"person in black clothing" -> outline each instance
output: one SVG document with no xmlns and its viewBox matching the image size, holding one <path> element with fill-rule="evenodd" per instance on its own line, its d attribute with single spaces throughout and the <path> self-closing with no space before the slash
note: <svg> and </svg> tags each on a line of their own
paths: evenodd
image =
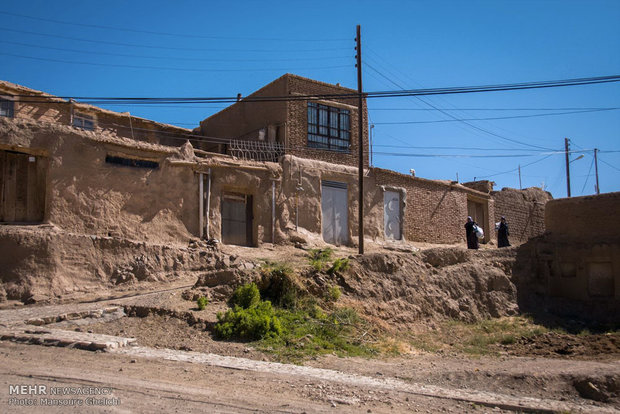
<svg viewBox="0 0 620 414">
<path fill-rule="evenodd" d="M 498 229 L 498 247 L 500 248 L 505 247 L 509 247 L 510 245 L 508 238 L 509 232 L 508 226 L 506 220 L 504 216 L 502 216 L 500 220 L 499 226 Z"/>
<path fill-rule="evenodd" d="M 473 220 L 471 216 L 467 216 L 467 221 L 465 225 L 467 243 L 468 249 L 478 249 L 478 239 L 473 226 L 477 224 Z"/>
</svg>

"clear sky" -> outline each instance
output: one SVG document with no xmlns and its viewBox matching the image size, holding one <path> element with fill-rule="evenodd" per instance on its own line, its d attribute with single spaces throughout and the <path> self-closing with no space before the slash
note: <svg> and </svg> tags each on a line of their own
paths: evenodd
<svg viewBox="0 0 620 414">
<path fill-rule="evenodd" d="M 146 97 L 234 97 L 238 93 L 247 95 L 287 72 L 357 89 L 354 43 L 356 24 L 361 25 L 364 91 L 376 91 L 512 83 L 620 74 L 620 0 L 496 1 L 342 1 L 213 1 L 111 0 L 69 1 L 3 0 L 0 12 L 0 79 L 61 96 Z M 584 152 L 571 154 L 572 196 L 593 194 L 595 185 L 593 149 L 598 148 L 600 192 L 620 191 L 620 82 L 598 85 L 478 94 L 369 99 L 374 165 L 428 178 L 464 181 L 487 178 L 496 182 L 496 189 L 507 187 L 519 188 L 518 169 L 521 165 L 521 187 L 542 186 L 557 198 L 566 196 L 564 137 L 571 139 L 571 149 Z M 102 107 L 188 128 L 223 108 L 222 104 L 142 105 Z"/>
</svg>

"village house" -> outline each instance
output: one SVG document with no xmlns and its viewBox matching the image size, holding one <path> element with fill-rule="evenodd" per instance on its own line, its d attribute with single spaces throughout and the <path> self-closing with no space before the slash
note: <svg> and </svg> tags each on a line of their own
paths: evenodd
<svg viewBox="0 0 620 414">
<path fill-rule="evenodd" d="M 206 119 L 194 131 L 139 118 L 56 97 L 6 82 L 1 82 L 3 130 L 0 140 L 2 175 L 0 223 L 52 223 L 66 230 L 144 240 L 180 241 L 192 237 L 220 239 L 224 243 L 252 246 L 312 238 L 336 245 L 354 245 L 357 237 L 357 215 L 358 115 L 354 90 L 286 74 L 254 93 Z M 489 182 L 465 183 L 425 179 L 368 166 L 368 129 L 363 130 L 365 181 L 365 237 L 375 241 L 400 240 L 455 244 L 464 240 L 463 221 L 469 214 L 485 229 L 485 243 L 494 239 L 493 225 L 500 215 L 528 216 L 512 228 L 522 233 L 521 241 L 542 232 L 540 212 L 545 202 L 522 199 L 520 204 L 504 203 L 500 211 L 495 206 L 494 193 Z M 368 125 L 364 101 L 363 125 Z"/>
</svg>

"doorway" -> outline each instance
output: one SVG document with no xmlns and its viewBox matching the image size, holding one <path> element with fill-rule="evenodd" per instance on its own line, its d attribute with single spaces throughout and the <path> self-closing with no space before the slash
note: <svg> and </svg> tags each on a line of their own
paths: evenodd
<svg viewBox="0 0 620 414">
<path fill-rule="evenodd" d="M 402 236 L 401 221 L 401 196 L 400 192 L 386 190 L 384 193 L 384 226 L 385 238 L 391 240 L 401 240 Z"/>
<path fill-rule="evenodd" d="M 15 223 L 39 223 L 44 220 L 46 185 L 46 174 L 48 159 L 42 156 L 37 156 L 19 152 L 0 150 L 0 222 Z"/>
<path fill-rule="evenodd" d="M 238 193 L 224 193 L 222 199 L 221 207 L 222 227 L 222 243 L 246 246 L 253 246 L 253 207 L 252 196 Z"/>
<path fill-rule="evenodd" d="M 324 241 L 331 244 L 340 245 L 348 243 L 348 197 L 347 184 L 345 183 L 324 180 L 321 187 L 322 191 L 322 198 L 321 202 L 322 210 L 322 232 Z"/>
</svg>

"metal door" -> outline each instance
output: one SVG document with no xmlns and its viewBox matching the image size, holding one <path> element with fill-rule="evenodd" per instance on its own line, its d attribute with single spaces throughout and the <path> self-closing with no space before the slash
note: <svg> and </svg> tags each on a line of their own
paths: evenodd
<svg viewBox="0 0 620 414">
<path fill-rule="evenodd" d="M 322 181 L 322 228 L 323 238 L 325 242 L 337 245 L 348 244 L 348 204 L 347 187 L 346 183 L 342 183 L 329 181 Z"/>
<path fill-rule="evenodd" d="M 252 197 L 247 195 L 232 193 L 223 194 L 221 206 L 222 226 L 222 239 L 223 243 L 230 244 L 248 246 L 252 246 Z"/>
<path fill-rule="evenodd" d="M 400 240 L 402 236 L 401 231 L 401 208 L 400 193 L 393 191 L 384 191 L 384 226 L 386 239 L 396 240 Z"/>
</svg>

